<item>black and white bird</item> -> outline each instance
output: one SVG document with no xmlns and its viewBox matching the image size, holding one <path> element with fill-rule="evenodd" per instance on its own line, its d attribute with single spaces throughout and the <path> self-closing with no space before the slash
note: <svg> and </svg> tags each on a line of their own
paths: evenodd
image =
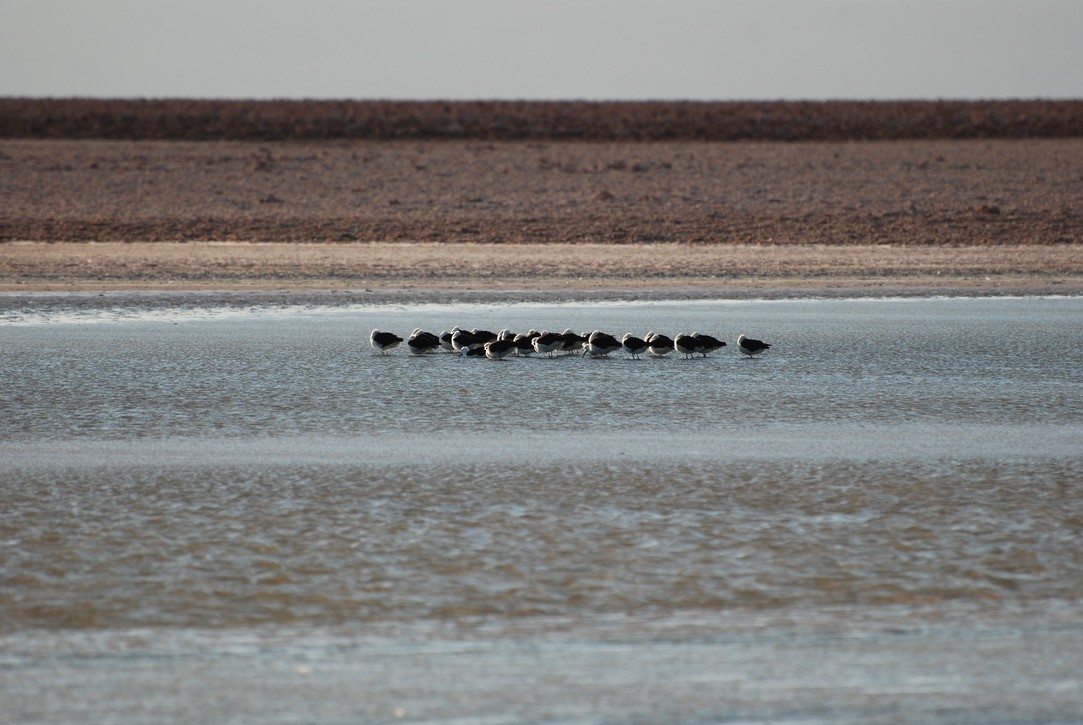
<svg viewBox="0 0 1083 725">
<path fill-rule="evenodd" d="M 700 341 L 701 345 L 700 353 L 705 357 L 709 353 L 720 349 L 726 346 L 726 342 L 720 340 L 712 336 L 696 332 L 692 332 L 692 336 Z"/>
<path fill-rule="evenodd" d="M 554 352 L 561 349 L 564 343 L 563 336 L 559 333 L 544 331 L 533 340 L 533 346 L 536 352 L 541 353 L 545 353 L 551 358 Z"/>
<path fill-rule="evenodd" d="M 439 337 L 432 333 L 416 328 L 406 341 L 406 345 L 409 352 L 413 355 L 421 355 L 434 352 L 441 347 L 441 342 Z"/>
<path fill-rule="evenodd" d="M 487 337 L 480 335 L 474 330 L 469 331 L 458 329 L 452 335 L 451 342 L 453 349 L 457 352 L 461 352 L 464 348 L 477 349 L 482 348 L 485 342 L 495 338 L 495 334 L 487 333 L 493 337 Z"/>
<path fill-rule="evenodd" d="M 484 344 L 485 354 L 487 358 L 495 360 L 501 360 L 514 353 L 517 349 L 516 343 L 513 338 L 498 338 Z"/>
<path fill-rule="evenodd" d="M 371 346 L 382 354 L 386 354 L 392 349 L 400 344 L 404 340 L 400 337 L 390 332 L 383 332 L 375 328 L 370 335 L 370 342 Z"/>
<path fill-rule="evenodd" d="M 538 337 L 541 333 L 532 329 L 524 334 L 517 334 L 513 339 L 517 349 L 517 354 L 521 356 L 527 356 L 535 352 L 533 344 L 534 339 Z"/>
<path fill-rule="evenodd" d="M 702 344 L 696 337 L 682 333 L 678 333 L 674 339 L 674 349 L 685 356 L 685 358 L 690 358 L 702 351 Z"/>
<path fill-rule="evenodd" d="M 742 334 L 737 339 L 738 348 L 741 352 L 750 357 L 757 355 L 770 348 L 771 345 L 757 339 L 749 338 Z"/>
<path fill-rule="evenodd" d="M 448 352 L 456 352 L 452 344 L 452 335 L 459 329 L 455 326 L 450 332 L 443 332 L 439 335 L 439 339 L 441 348 Z"/>
<path fill-rule="evenodd" d="M 469 331 L 462 330 L 456 327 L 452 329 L 451 336 L 451 343 L 453 351 L 461 354 L 464 349 L 469 349 L 473 340 L 472 335 Z"/>
<path fill-rule="evenodd" d="M 584 356 L 591 357 L 605 357 L 612 353 L 622 349 L 622 343 L 613 336 L 603 332 L 595 330 L 589 335 L 584 346 Z"/>
<path fill-rule="evenodd" d="M 644 339 L 648 344 L 649 351 L 652 355 L 659 356 L 664 356 L 675 350 L 673 340 L 667 336 L 649 331 Z"/>
<path fill-rule="evenodd" d="M 452 347 L 455 352 L 461 352 L 463 348 L 469 348 L 473 349 L 482 348 L 484 344 L 497 338 L 497 334 L 490 331 L 474 329 L 468 331 L 457 328 L 452 329 L 451 342 Z"/>
<path fill-rule="evenodd" d="M 488 342 L 497 338 L 497 334 L 487 330 L 480 330 L 476 328 L 472 328 L 471 333 L 475 341 L 479 345 L 483 345 Z"/>
<path fill-rule="evenodd" d="M 622 347 L 633 359 L 638 359 L 640 356 L 648 351 L 649 347 L 646 341 L 627 332 L 621 339 Z"/>
<path fill-rule="evenodd" d="M 588 338 L 587 334 L 577 334 L 569 328 L 560 333 L 563 339 L 562 351 L 569 354 L 577 352 L 584 348 Z"/>
</svg>

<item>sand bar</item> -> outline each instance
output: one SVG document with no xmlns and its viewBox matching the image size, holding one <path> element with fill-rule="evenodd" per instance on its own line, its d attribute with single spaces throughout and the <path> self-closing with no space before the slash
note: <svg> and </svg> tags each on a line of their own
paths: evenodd
<svg viewBox="0 0 1083 725">
<path fill-rule="evenodd" d="M 959 294 L 1080 294 L 1083 290 L 1083 138 L 805 142 L 361 141 L 149 141 L 0 139 L 0 292 L 167 292 L 331 295 L 404 300 L 617 298 L 622 299 Z"/>
<path fill-rule="evenodd" d="M 352 294 L 363 298 L 432 301 L 444 299 L 624 299 L 825 296 L 1056 294 L 1083 294 L 1083 253 L 1074 245 L 1025 245 L 952 247 L 875 245 L 855 246 L 790 245 L 584 244 L 522 245 L 407 243 L 316 244 L 209 242 L 115 243 L 22 243 L 0 244 L 0 292 L 132 292 L 222 291 L 256 293 Z"/>
</svg>

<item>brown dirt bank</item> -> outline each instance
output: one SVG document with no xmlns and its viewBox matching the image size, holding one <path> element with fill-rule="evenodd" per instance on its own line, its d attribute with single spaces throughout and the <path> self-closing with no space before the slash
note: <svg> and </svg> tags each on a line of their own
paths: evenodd
<svg viewBox="0 0 1083 725">
<path fill-rule="evenodd" d="M 949 294 L 1083 294 L 1083 257 L 1075 247 L 1022 245 L 990 247 L 681 245 L 677 244 L 574 245 L 384 244 L 198 243 L 141 244 L 111 243 L 15 243 L 0 245 L 0 292 L 229 290 L 243 292 L 295 291 L 315 295 L 335 290 L 378 299 L 421 300 L 478 299 L 618 298 L 622 299 Z"/>
<path fill-rule="evenodd" d="M 891 245 L 1075 244 L 1083 240 L 1083 138 L 978 141 L 750 142 L 387 142 L 331 141 L 320 142 L 0 141 L 0 241 L 363 241 L 525 243 L 627 243 Z"/>
<path fill-rule="evenodd" d="M 69 138 L 185 140 L 312 140 L 345 139 L 390 140 L 415 139 L 648 141 L 667 140 L 782 140 L 786 141 L 882 139 L 1083 137 L 1083 100 L 927 101 L 627 102 L 542 101 L 323 101 L 55 99 L 0 98 L 0 138 Z"/>
</svg>

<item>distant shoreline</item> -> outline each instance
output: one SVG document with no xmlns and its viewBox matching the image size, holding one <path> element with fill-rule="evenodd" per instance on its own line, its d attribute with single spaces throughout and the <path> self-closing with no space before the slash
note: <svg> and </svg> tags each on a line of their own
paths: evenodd
<svg viewBox="0 0 1083 725">
<path fill-rule="evenodd" d="M 65 132 L 75 120 L 84 138 L 0 138 L 0 290 L 7 292 L 123 291 L 326 295 L 343 291 L 365 300 L 664 299 L 839 296 L 1078 294 L 1083 290 L 1083 191 L 1077 159 L 1083 157 L 1083 102 L 657 104 L 188 102 L 32 101 L 0 98 L 0 119 L 47 120 L 40 133 Z M 299 134 L 286 140 L 223 140 L 246 111 L 248 124 L 274 120 Z M 889 134 L 872 140 L 768 140 L 771 130 L 794 137 L 825 129 Z M 696 137 L 698 118 L 712 134 L 736 119 L 762 134 L 754 140 L 706 140 Z M 159 122 L 166 137 L 178 129 L 220 140 L 110 140 Z M 362 110 L 395 137 L 337 136 Z M 949 128 L 960 134 L 1003 134 L 994 138 L 928 138 Z M 463 138 L 447 138 L 431 130 L 453 120 Z M 922 127 L 922 112 L 959 125 Z M 488 139 L 478 129 L 518 134 L 519 140 Z M 653 134 L 673 131 L 678 139 L 650 140 Z M 500 127 L 494 109 L 511 114 Z"/>
<path fill-rule="evenodd" d="M 484 101 L 292 100 L 112 99 L 66 98 L 0 98 L 0 138 L 49 139 L 307 141 L 339 140 L 630 141 L 834 141 L 857 140 L 1053 138 L 1083 137 L 1083 99 L 844 101 Z"/>
</svg>

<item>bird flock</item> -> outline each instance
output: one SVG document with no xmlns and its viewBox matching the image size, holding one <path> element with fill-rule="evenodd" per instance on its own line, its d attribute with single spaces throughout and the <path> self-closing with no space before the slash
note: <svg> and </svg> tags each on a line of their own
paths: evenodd
<svg viewBox="0 0 1083 725">
<path fill-rule="evenodd" d="M 512 356 L 545 355 L 550 358 L 560 355 L 574 355 L 593 358 L 603 358 L 622 351 L 636 360 L 645 355 L 662 357 L 675 352 L 689 358 L 699 355 L 704 357 L 725 347 L 727 343 L 710 335 L 694 332 L 690 334 L 680 333 L 673 337 L 651 331 L 641 338 L 626 332 L 619 340 L 615 336 L 596 330 L 589 333 L 577 333 L 569 329 L 559 332 L 532 330 L 518 335 L 505 328 L 496 333 L 478 329 L 464 330 L 454 326 L 450 331 L 437 334 L 416 328 L 405 339 L 393 333 L 374 329 L 370 335 L 370 344 L 378 353 L 387 354 L 404 342 L 409 354 L 418 356 L 440 352 L 445 352 L 467 357 L 482 357 L 493 360 L 502 360 Z M 761 340 L 749 338 L 742 334 L 736 340 L 737 350 L 750 358 L 772 347 Z"/>
</svg>

